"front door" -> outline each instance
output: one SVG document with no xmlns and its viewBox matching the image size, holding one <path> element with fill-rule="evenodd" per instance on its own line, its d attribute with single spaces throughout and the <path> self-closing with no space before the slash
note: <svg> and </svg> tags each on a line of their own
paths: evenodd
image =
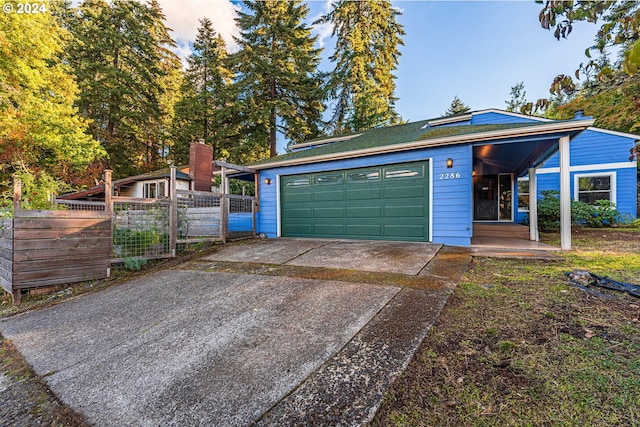
<svg viewBox="0 0 640 427">
<path fill-rule="evenodd" d="M 474 178 L 474 220 L 479 221 L 513 221 L 513 216 L 512 198 L 513 190 L 513 180 L 511 174 L 499 174 L 497 175 L 483 175 Z"/>
</svg>

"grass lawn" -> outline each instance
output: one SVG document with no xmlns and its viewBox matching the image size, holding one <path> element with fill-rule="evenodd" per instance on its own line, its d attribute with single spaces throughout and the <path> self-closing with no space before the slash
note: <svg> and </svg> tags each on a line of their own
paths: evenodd
<svg viewBox="0 0 640 427">
<path fill-rule="evenodd" d="M 640 284 L 640 229 L 626 230 L 576 230 L 573 237 L 574 249 L 564 255 L 564 261 L 550 262 L 476 258 L 447 304 L 438 323 L 432 329 L 406 371 L 388 394 L 372 425 L 410 426 L 561 425 L 589 426 L 640 425 L 640 299 L 613 291 L 600 290 L 613 298 L 597 297 L 569 285 L 564 275 L 567 270 L 582 269 L 631 283 Z M 559 245 L 559 235 L 544 235 L 543 241 Z"/>
</svg>

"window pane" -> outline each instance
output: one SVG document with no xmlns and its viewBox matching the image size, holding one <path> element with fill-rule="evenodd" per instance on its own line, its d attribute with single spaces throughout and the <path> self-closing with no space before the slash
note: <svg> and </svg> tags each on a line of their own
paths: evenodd
<svg viewBox="0 0 640 427">
<path fill-rule="evenodd" d="M 285 186 L 288 187 L 293 187 L 306 186 L 310 185 L 310 178 L 308 177 L 302 177 L 298 178 L 286 178 L 285 181 Z"/>
<path fill-rule="evenodd" d="M 593 177 L 583 177 L 579 178 L 579 191 L 609 190 L 610 190 L 610 176 L 595 176 Z"/>
<path fill-rule="evenodd" d="M 610 200 L 610 192 L 606 191 L 607 192 L 585 192 L 579 194 L 579 200 L 586 203 L 590 204 L 594 204 L 598 200 Z"/>
<path fill-rule="evenodd" d="M 341 184 L 343 180 L 342 175 L 341 173 L 333 173 L 335 174 L 315 175 L 314 178 L 314 184 L 320 185 L 325 184 Z"/>
<path fill-rule="evenodd" d="M 529 181 L 527 180 L 521 180 L 519 181 L 518 182 L 518 193 L 521 194 L 527 194 L 528 196 L 529 190 Z"/>
<path fill-rule="evenodd" d="M 416 166 L 414 167 L 390 168 L 385 168 L 384 175 L 384 179 L 402 178 L 417 177 L 422 176 L 422 166 Z"/>
<path fill-rule="evenodd" d="M 518 198 L 518 209 L 521 211 L 528 211 L 529 209 L 529 196 L 528 194 L 524 195 L 521 193 L 519 193 Z"/>
<path fill-rule="evenodd" d="M 380 174 L 378 170 L 370 171 L 352 172 L 348 174 L 348 181 L 353 182 L 360 182 L 376 180 L 380 180 Z"/>
</svg>

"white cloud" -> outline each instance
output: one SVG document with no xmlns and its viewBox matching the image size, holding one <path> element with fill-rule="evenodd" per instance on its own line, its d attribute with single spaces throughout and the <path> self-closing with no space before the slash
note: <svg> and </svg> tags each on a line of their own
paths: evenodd
<svg viewBox="0 0 640 427">
<path fill-rule="evenodd" d="M 220 34 L 227 44 L 227 49 L 232 52 L 239 49 L 232 36 L 239 36 L 239 31 L 234 20 L 236 8 L 229 0 L 158 0 L 166 17 L 166 25 L 173 30 L 172 36 L 178 45 L 176 52 L 183 60 L 191 53 L 189 46 L 195 39 L 199 25 L 199 20 L 205 17 L 210 19 L 216 32 Z"/>
<path fill-rule="evenodd" d="M 314 25 L 312 28 L 314 32 L 318 34 L 318 44 L 320 48 L 324 48 L 326 45 L 326 40 L 330 38 L 332 34 L 333 30 L 333 24 L 330 22 L 326 22 L 326 23 Z M 311 18 L 309 22 L 314 22 L 319 19 L 324 15 L 330 12 L 333 6 L 334 0 L 325 0 L 322 13 L 319 14 Z"/>
</svg>

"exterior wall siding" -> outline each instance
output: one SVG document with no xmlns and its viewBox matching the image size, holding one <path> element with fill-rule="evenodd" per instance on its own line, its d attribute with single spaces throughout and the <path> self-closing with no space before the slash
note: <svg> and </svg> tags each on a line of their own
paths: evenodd
<svg viewBox="0 0 640 427">
<path fill-rule="evenodd" d="M 575 198 L 574 178 L 575 174 L 588 174 L 592 173 L 603 174 L 615 172 L 616 176 L 616 205 L 619 212 L 631 218 L 637 218 L 637 162 L 628 162 L 629 150 L 634 146 L 635 140 L 631 138 L 590 130 L 586 130 L 570 143 L 570 163 L 572 168 L 580 167 L 580 171 L 571 171 L 571 198 Z M 538 169 L 538 197 L 541 198 L 543 190 L 559 190 L 559 173 L 553 169 L 559 167 L 559 154 L 556 153 L 546 161 L 544 165 Z M 516 222 L 521 222 L 529 217 L 526 212 L 516 212 Z M 605 168 L 609 164 L 616 164 L 621 167 Z"/>
<path fill-rule="evenodd" d="M 539 120 L 522 117 L 513 116 L 506 114 L 502 114 L 495 112 L 488 112 L 484 113 L 477 113 L 472 115 L 471 121 L 471 125 L 503 124 L 526 123 L 539 122 Z"/>
<path fill-rule="evenodd" d="M 576 174 L 581 175 L 587 173 L 591 173 L 606 174 L 614 172 L 616 176 L 616 206 L 619 212 L 623 215 L 633 219 L 637 218 L 637 173 L 636 168 L 626 168 L 622 169 L 606 169 L 594 171 L 582 171 L 570 173 L 571 193 L 571 198 L 575 200 L 575 193 L 574 178 Z M 559 190 L 560 184 L 559 173 L 538 173 L 538 200 L 542 199 L 542 192 L 546 190 Z M 529 217 L 527 212 L 516 212 L 516 222 L 522 222 Z M 514 200 L 517 200 L 517 193 Z"/>
<path fill-rule="evenodd" d="M 462 145 L 439 148 L 416 150 L 303 165 L 276 168 L 260 171 L 260 210 L 258 214 L 258 231 L 271 238 L 278 237 L 278 176 L 381 165 L 433 159 L 430 164 L 432 193 L 430 197 L 431 209 L 430 222 L 432 229 L 431 242 L 469 246 L 472 226 L 471 215 L 471 172 L 472 162 L 470 145 Z M 447 170 L 446 163 L 448 158 L 453 158 L 453 168 Z M 263 183 L 267 177 L 271 180 L 270 186 Z"/>
<path fill-rule="evenodd" d="M 578 166 L 596 164 L 618 163 L 628 161 L 629 151 L 634 145 L 634 139 L 590 130 L 586 130 L 573 140 L 570 145 L 571 166 Z M 543 168 L 559 167 L 559 155 L 556 153 L 546 161 Z"/>
</svg>

